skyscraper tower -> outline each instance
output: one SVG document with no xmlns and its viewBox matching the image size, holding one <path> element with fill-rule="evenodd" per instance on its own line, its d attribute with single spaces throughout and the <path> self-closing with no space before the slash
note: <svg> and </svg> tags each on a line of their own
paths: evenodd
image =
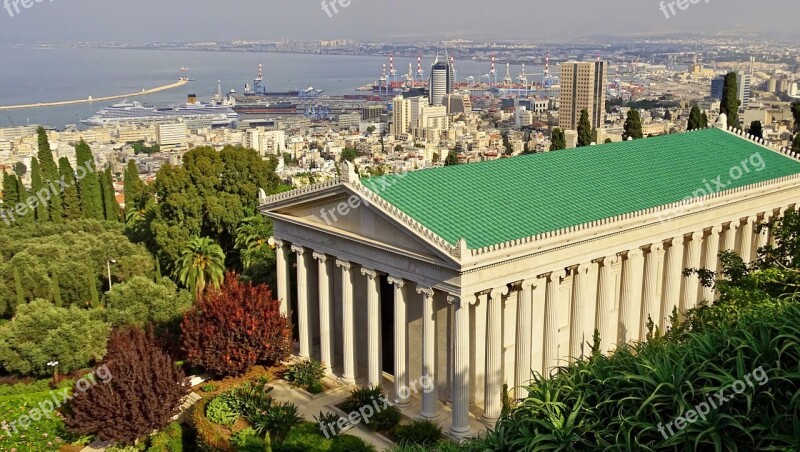
<svg viewBox="0 0 800 452">
<path fill-rule="evenodd" d="M 443 105 L 443 100 L 444 96 L 452 92 L 453 81 L 452 66 L 449 62 L 440 62 L 438 54 L 431 69 L 429 87 L 429 105 Z"/>
<path fill-rule="evenodd" d="M 562 129 L 571 130 L 576 130 L 583 109 L 587 110 L 592 127 L 599 128 L 603 127 L 605 115 L 605 109 L 607 74 L 607 65 L 605 61 L 583 62 L 570 61 L 561 64 L 561 91 L 559 115 L 559 125 Z"/>
</svg>

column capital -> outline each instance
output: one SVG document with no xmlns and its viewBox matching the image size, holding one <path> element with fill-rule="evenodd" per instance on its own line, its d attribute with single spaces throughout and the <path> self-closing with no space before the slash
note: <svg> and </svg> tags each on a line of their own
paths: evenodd
<svg viewBox="0 0 800 452">
<path fill-rule="evenodd" d="M 711 234 L 714 235 L 720 235 L 723 230 L 723 226 L 722 225 L 718 225 L 711 228 Z"/>
<path fill-rule="evenodd" d="M 425 298 L 429 298 L 433 297 L 434 293 L 433 289 L 431 287 L 427 287 L 421 286 L 418 285 L 416 289 L 417 293 L 424 296 Z"/>
<path fill-rule="evenodd" d="M 351 264 L 349 261 L 337 259 L 336 262 L 336 266 L 341 268 L 345 271 L 349 271 L 351 268 Z"/>
<path fill-rule="evenodd" d="M 741 219 L 731 219 L 729 223 L 729 228 L 734 229 L 734 230 L 740 228 L 741 226 Z"/>
<path fill-rule="evenodd" d="M 627 254 L 627 257 L 629 260 L 634 259 L 642 258 L 644 255 L 643 249 L 639 248 L 634 248 L 630 250 L 629 250 Z"/>
<path fill-rule="evenodd" d="M 507 295 L 508 295 L 509 291 L 508 285 L 496 288 L 490 290 L 490 298 L 493 300 L 497 299 L 501 299 L 502 296 Z"/>
<path fill-rule="evenodd" d="M 361 274 L 368 277 L 369 279 L 373 279 L 377 277 L 377 272 L 374 270 L 363 267 L 361 269 Z"/>
<path fill-rule="evenodd" d="M 390 285 L 394 285 L 398 288 L 400 288 L 404 287 L 405 283 L 405 282 L 402 278 L 391 276 L 387 276 L 387 280 Z"/>
<path fill-rule="evenodd" d="M 320 263 L 326 263 L 328 259 L 327 255 L 323 253 L 314 251 L 311 256 L 315 259 L 320 261 Z"/>
<path fill-rule="evenodd" d="M 291 245 L 291 250 L 297 254 L 301 256 L 306 252 L 305 248 L 299 245 Z"/>
<path fill-rule="evenodd" d="M 696 231 L 692 233 L 692 241 L 694 242 L 702 240 L 705 234 L 704 235 L 704 231 Z"/>
<path fill-rule="evenodd" d="M 679 244 L 679 245 L 683 246 L 685 239 L 685 235 L 677 235 L 671 239 L 671 242 L 673 247 Z"/>
<path fill-rule="evenodd" d="M 282 248 L 285 246 L 285 242 L 283 240 L 275 238 L 276 237 L 271 237 L 268 239 L 268 243 L 272 245 L 276 248 Z"/>
<path fill-rule="evenodd" d="M 790 207 L 781 207 L 779 210 L 779 216 L 781 217 L 785 216 L 786 212 L 791 209 L 788 208 Z"/>
<path fill-rule="evenodd" d="M 448 304 L 455 305 L 459 309 L 467 308 L 471 305 L 473 305 L 478 301 L 473 297 L 462 297 L 450 294 L 447 294 L 447 300 Z"/>
<path fill-rule="evenodd" d="M 602 264 L 605 267 L 609 267 L 616 264 L 620 262 L 620 256 L 618 255 L 611 255 L 613 256 L 608 256 L 604 257 L 599 260 Z"/>
<path fill-rule="evenodd" d="M 653 243 L 650 248 L 650 253 L 653 254 L 664 253 L 665 249 L 664 243 L 659 241 L 660 242 Z"/>
<path fill-rule="evenodd" d="M 560 269 L 552 271 L 548 277 L 549 280 L 555 282 L 559 282 L 560 279 L 565 278 L 567 273 L 565 269 Z"/>
<path fill-rule="evenodd" d="M 746 224 L 749 226 L 754 225 L 756 222 L 757 224 L 757 215 L 751 215 L 746 218 Z"/>
<path fill-rule="evenodd" d="M 591 270 L 594 265 L 596 265 L 595 263 L 591 262 L 587 262 L 585 263 L 579 264 L 576 268 L 576 272 L 584 276 L 588 274 Z"/>
</svg>

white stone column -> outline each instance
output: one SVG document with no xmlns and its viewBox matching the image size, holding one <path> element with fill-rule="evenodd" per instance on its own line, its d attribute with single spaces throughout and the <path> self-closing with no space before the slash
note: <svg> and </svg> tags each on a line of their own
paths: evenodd
<svg viewBox="0 0 800 452">
<path fill-rule="evenodd" d="M 408 358 L 407 353 L 407 308 L 404 288 L 405 282 L 400 278 L 390 276 L 386 279 L 394 288 L 394 372 L 395 404 L 399 406 L 406 406 L 410 405 L 409 382 L 407 363 Z"/>
<path fill-rule="evenodd" d="M 318 261 L 319 306 L 320 324 L 320 357 L 327 375 L 332 375 L 332 370 L 334 363 L 332 348 L 333 339 L 331 329 L 332 322 L 331 311 L 331 287 L 330 283 L 331 271 L 330 259 L 324 253 L 314 252 L 312 256 Z"/>
<path fill-rule="evenodd" d="M 661 304 L 662 298 L 659 292 L 659 284 L 663 270 L 665 250 L 662 242 L 658 242 L 651 245 L 650 250 L 646 257 L 645 268 L 644 288 L 640 324 L 640 339 L 645 339 L 648 332 L 647 325 L 648 319 L 651 319 L 655 326 L 660 328 L 660 318 L 662 310 Z"/>
<path fill-rule="evenodd" d="M 470 299 L 453 296 L 448 296 L 448 303 L 455 305 L 454 340 L 454 356 L 452 420 L 450 431 L 455 437 L 464 438 L 470 436 L 471 432 L 469 420 L 470 366 Z"/>
<path fill-rule="evenodd" d="M 730 221 L 728 228 L 725 231 L 724 238 L 724 242 L 722 247 L 722 251 L 729 251 L 738 252 L 736 239 L 737 237 L 737 231 L 740 229 L 741 225 L 740 219 L 735 219 Z"/>
<path fill-rule="evenodd" d="M 290 311 L 291 312 L 290 286 L 289 271 L 288 273 L 289 258 L 288 254 L 290 250 L 288 245 L 281 240 L 273 239 L 275 244 L 276 249 L 277 293 L 280 304 L 280 313 L 291 321 Z"/>
<path fill-rule="evenodd" d="M 644 269 L 644 263 L 643 250 L 636 248 L 627 252 L 627 257 L 623 264 L 623 288 L 620 307 L 620 325 L 618 339 L 618 343 L 627 343 L 631 341 L 635 341 L 639 339 L 642 298 L 642 288 Z"/>
<path fill-rule="evenodd" d="M 428 382 L 433 386 L 431 391 L 423 392 L 422 401 L 422 410 L 419 418 L 431 420 L 435 420 L 439 418 L 437 403 L 437 385 L 435 371 L 435 337 L 436 333 L 435 329 L 434 308 L 434 293 L 433 288 L 417 287 L 416 292 L 422 296 L 423 300 L 423 312 L 422 316 L 423 330 L 423 335 L 422 378 L 427 378 Z"/>
<path fill-rule="evenodd" d="M 587 340 L 585 328 L 586 323 L 585 319 L 587 310 L 590 275 L 593 263 L 583 263 L 577 267 L 575 275 L 576 282 L 574 283 L 575 291 L 571 305 L 570 320 L 570 342 L 569 357 L 571 362 L 574 359 L 581 359 L 584 355 L 584 345 Z"/>
<path fill-rule="evenodd" d="M 691 309 L 696 307 L 698 303 L 699 291 L 699 276 L 695 273 L 685 277 L 684 288 L 680 309 L 683 314 Z M 693 232 L 690 242 L 687 247 L 686 268 L 697 269 L 700 267 L 701 252 L 703 243 L 704 231 Z"/>
<path fill-rule="evenodd" d="M 599 273 L 597 309 L 596 314 L 595 327 L 598 331 L 600 335 L 600 350 L 604 353 L 608 352 L 616 343 L 617 321 L 611 318 L 610 314 L 614 306 L 616 296 L 615 292 L 616 286 L 613 277 L 612 267 L 619 262 L 620 257 L 616 255 L 603 258 Z"/>
<path fill-rule="evenodd" d="M 343 370 L 342 381 L 348 384 L 355 384 L 356 374 L 356 356 L 355 349 L 356 345 L 354 323 L 353 282 L 350 262 L 340 260 L 336 260 L 336 266 L 341 268 L 342 292 L 342 310 L 343 350 Z"/>
<path fill-rule="evenodd" d="M 368 382 L 369 386 L 377 386 L 381 384 L 381 364 L 380 360 L 381 352 L 380 348 L 381 344 L 380 337 L 380 296 L 378 284 L 379 278 L 376 271 L 368 268 L 362 268 L 360 273 L 367 277 L 367 291 L 368 345 Z"/>
<path fill-rule="evenodd" d="M 768 227 L 763 227 L 758 234 L 757 239 L 757 245 L 756 250 L 766 246 L 770 240 L 770 231 Z M 763 224 L 769 224 L 772 220 L 774 215 L 772 211 L 764 212 L 763 218 L 761 222 Z"/>
<path fill-rule="evenodd" d="M 750 263 L 755 260 L 754 248 L 755 232 L 755 224 L 757 221 L 757 216 L 748 216 L 742 230 L 742 237 L 740 255 L 745 263 Z"/>
<path fill-rule="evenodd" d="M 716 226 L 711 229 L 710 235 L 706 238 L 706 259 L 703 267 L 716 273 L 718 271 L 720 235 L 722 231 L 722 226 Z M 704 286 L 702 290 L 704 300 L 710 302 L 714 301 L 716 295 L 713 287 L 706 287 Z"/>
<path fill-rule="evenodd" d="M 515 350 L 516 352 L 515 361 L 515 386 L 521 386 L 532 379 L 531 356 L 532 330 L 532 280 L 526 280 L 521 283 L 517 306 L 517 316 Z M 516 397 L 520 398 L 527 393 L 521 389 L 516 392 Z"/>
<path fill-rule="evenodd" d="M 548 278 L 545 312 L 544 341 L 544 357 L 543 361 L 544 377 L 549 376 L 551 370 L 558 366 L 559 362 L 558 338 L 559 322 L 558 307 L 559 309 L 561 279 L 567 275 L 564 269 L 552 271 Z"/>
<path fill-rule="evenodd" d="M 486 363 L 487 333 L 486 335 L 488 294 L 486 293 L 481 293 L 476 295 L 476 303 L 474 311 L 474 332 L 473 339 L 474 343 L 473 350 L 473 366 L 472 370 L 473 374 L 472 383 L 474 395 L 474 403 L 477 405 L 482 403 L 484 399 Z"/>
<path fill-rule="evenodd" d="M 545 315 L 546 293 L 547 280 L 546 276 L 533 279 L 532 297 L 531 336 L 531 353 L 530 362 L 532 373 L 543 374 L 544 370 L 542 369 L 544 349 L 544 329 Z M 533 375 L 529 373 L 529 378 Z"/>
<path fill-rule="evenodd" d="M 304 248 L 293 244 L 291 248 L 297 255 L 297 274 L 298 296 L 298 320 L 299 342 L 299 358 L 310 358 L 311 332 L 309 321 L 308 291 L 308 280 L 309 256 Z"/>
<path fill-rule="evenodd" d="M 508 295 L 508 287 L 494 288 L 490 294 L 488 306 L 487 341 L 486 362 L 486 371 L 483 421 L 492 426 L 499 417 L 502 407 L 503 364 L 502 360 L 503 346 L 503 305 L 502 296 Z"/>
<path fill-rule="evenodd" d="M 665 280 L 664 287 L 664 299 L 659 323 L 661 331 L 666 331 L 666 328 L 670 326 L 669 319 L 672 315 L 674 308 L 681 309 L 680 303 L 681 295 L 681 286 L 683 279 L 682 275 L 684 258 L 684 243 L 685 239 L 682 234 L 673 238 L 671 247 L 667 251 Z"/>
<path fill-rule="evenodd" d="M 779 209 L 777 217 L 773 217 L 773 221 L 782 220 L 785 218 L 786 212 L 790 209 L 787 207 L 783 207 Z M 774 233 L 774 228 L 770 230 L 769 245 L 773 247 L 773 248 L 777 246 L 776 237 Z"/>
</svg>

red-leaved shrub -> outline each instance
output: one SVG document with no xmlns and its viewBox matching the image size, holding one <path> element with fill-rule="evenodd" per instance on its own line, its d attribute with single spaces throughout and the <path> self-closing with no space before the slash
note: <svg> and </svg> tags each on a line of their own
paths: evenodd
<svg viewBox="0 0 800 452">
<path fill-rule="evenodd" d="M 241 375 L 256 363 L 271 365 L 287 357 L 291 349 L 291 332 L 289 320 L 280 314 L 280 302 L 274 299 L 268 286 L 240 282 L 234 273 L 228 273 L 222 286 L 218 289 L 209 291 L 200 298 L 194 307 L 185 314 L 182 326 L 182 346 L 190 362 L 220 376 Z"/>
</svg>

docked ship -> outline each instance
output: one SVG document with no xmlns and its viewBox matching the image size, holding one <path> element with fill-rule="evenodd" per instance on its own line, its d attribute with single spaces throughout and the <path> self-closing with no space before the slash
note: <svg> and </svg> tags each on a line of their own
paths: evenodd
<svg viewBox="0 0 800 452">
<path fill-rule="evenodd" d="M 124 122 L 133 122 L 140 123 L 173 121 L 177 119 L 192 120 L 204 120 L 211 121 L 212 126 L 221 127 L 229 127 L 235 125 L 239 117 L 238 113 L 232 109 L 234 103 L 218 99 L 211 103 L 197 102 L 196 95 L 190 95 L 187 103 L 165 107 L 154 107 L 145 105 L 137 101 L 131 101 L 125 100 L 102 109 L 96 114 L 80 122 L 89 125 L 111 125 Z"/>
<path fill-rule="evenodd" d="M 298 104 L 286 101 L 271 103 L 267 102 L 259 103 L 238 103 L 231 109 L 240 114 L 294 114 L 298 113 Z"/>
</svg>

